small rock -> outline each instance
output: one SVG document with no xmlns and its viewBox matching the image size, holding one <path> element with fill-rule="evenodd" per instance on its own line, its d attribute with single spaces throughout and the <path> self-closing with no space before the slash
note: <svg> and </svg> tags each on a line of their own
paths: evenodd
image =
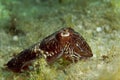
<svg viewBox="0 0 120 80">
<path fill-rule="evenodd" d="M 102 28 L 101 27 L 97 27 L 96 30 L 97 32 L 101 32 L 102 30 Z"/>
<path fill-rule="evenodd" d="M 18 41 L 18 36 L 16 35 L 14 36 L 13 37 L 13 41 Z"/>
</svg>

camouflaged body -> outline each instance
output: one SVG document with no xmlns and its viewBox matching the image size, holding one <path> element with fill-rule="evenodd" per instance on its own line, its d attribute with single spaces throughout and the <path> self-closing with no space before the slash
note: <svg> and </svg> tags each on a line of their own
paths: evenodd
<svg viewBox="0 0 120 80">
<path fill-rule="evenodd" d="M 50 64 L 54 62 L 58 59 L 62 57 L 63 58 L 66 60 L 70 61 L 71 62 L 76 62 L 80 60 L 82 58 L 92 57 L 93 55 L 91 49 L 85 40 L 80 34 L 76 32 L 71 28 L 63 28 L 58 31 L 52 34 L 45 38 L 40 42 L 36 43 L 36 44 L 29 48 L 24 50 L 18 54 L 18 55 L 13 58 L 7 63 L 7 67 L 13 71 L 18 72 L 20 72 L 30 65 L 32 61 L 38 58 L 43 57 L 45 58 L 48 64 Z"/>
</svg>

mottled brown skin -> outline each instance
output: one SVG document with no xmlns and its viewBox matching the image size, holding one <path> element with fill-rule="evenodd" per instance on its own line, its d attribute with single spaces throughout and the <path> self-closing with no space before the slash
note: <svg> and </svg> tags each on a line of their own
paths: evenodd
<svg viewBox="0 0 120 80">
<path fill-rule="evenodd" d="M 93 55 L 91 49 L 85 40 L 80 34 L 76 32 L 71 28 L 62 28 L 62 29 L 45 38 L 41 43 L 40 48 L 41 49 L 44 51 L 49 53 L 50 54 L 54 53 L 54 55 L 50 56 L 49 55 L 46 59 L 48 63 L 54 62 L 57 59 L 63 57 L 67 60 L 74 62 L 75 62 L 82 58 L 92 57 Z M 62 34 L 64 35 L 62 36 L 61 33 Z M 67 35 L 67 36 L 64 36 L 65 35 Z M 67 34 L 69 34 L 68 36 Z"/>
<path fill-rule="evenodd" d="M 31 65 L 31 62 L 38 57 L 39 57 L 40 54 L 38 53 L 34 53 L 36 52 L 32 51 L 32 49 L 26 49 L 24 50 L 17 55 L 13 58 L 7 63 L 7 67 L 14 72 L 21 72 L 25 70 L 26 69 L 28 69 L 28 66 Z"/>
<path fill-rule="evenodd" d="M 40 42 L 27 49 L 26 49 L 21 52 L 16 56 L 10 60 L 7 64 L 7 67 L 11 70 L 15 72 L 22 72 L 22 70 L 23 70 L 31 64 L 31 62 L 37 58 L 41 58 L 39 57 L 44 56 L 46 60 L 48 63 L 49 64 L 50 64 L 56 61 L 57 59 L 62 58 L 71 62 L 76 62 L 82 58 L 86 58 L 94 56 L 93 55 L 91 49 L 87 43 L 81 35 L 73 30 L 72 28 L 62 28 L 62 29 L 52 34 L 41 41 L 41 44 Z"/>
</svg>

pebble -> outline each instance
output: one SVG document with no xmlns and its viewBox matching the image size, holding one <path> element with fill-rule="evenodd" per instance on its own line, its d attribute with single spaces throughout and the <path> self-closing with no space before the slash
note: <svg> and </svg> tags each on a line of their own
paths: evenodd
<svg viewBox="0 0 120 80">
<path fill-rule="evenodd" d="M 13 41 L 18 41 L 18 36 L 16 35 L 14 36 L 13 37 Z"/>
<path fill-rule="evenodd" d="M 102 28 L 101 27 L 97 27 L 96 30 L 97 32 L 101 32 L 102 30 Z"/>
</svg>

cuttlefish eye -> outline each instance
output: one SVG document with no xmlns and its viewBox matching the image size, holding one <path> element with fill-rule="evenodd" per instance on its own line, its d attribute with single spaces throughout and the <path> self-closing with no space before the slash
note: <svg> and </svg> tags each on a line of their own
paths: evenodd
<svg viewBox="0 0 120 80">
<path fill-rule="evenodd" d="M 62 37 L 66 37 L 70 36 L 70 32 L 67 30 L 65 30 L 61 32 L 60 35 Z"/>
<path fill-rule="evenodd" d="M 69 28 L 63 28 L 65 29 L 61 29 L 56 36 L 57 39 L 60 40 L 69 38 L 72 34 Z"/>
</svg>

